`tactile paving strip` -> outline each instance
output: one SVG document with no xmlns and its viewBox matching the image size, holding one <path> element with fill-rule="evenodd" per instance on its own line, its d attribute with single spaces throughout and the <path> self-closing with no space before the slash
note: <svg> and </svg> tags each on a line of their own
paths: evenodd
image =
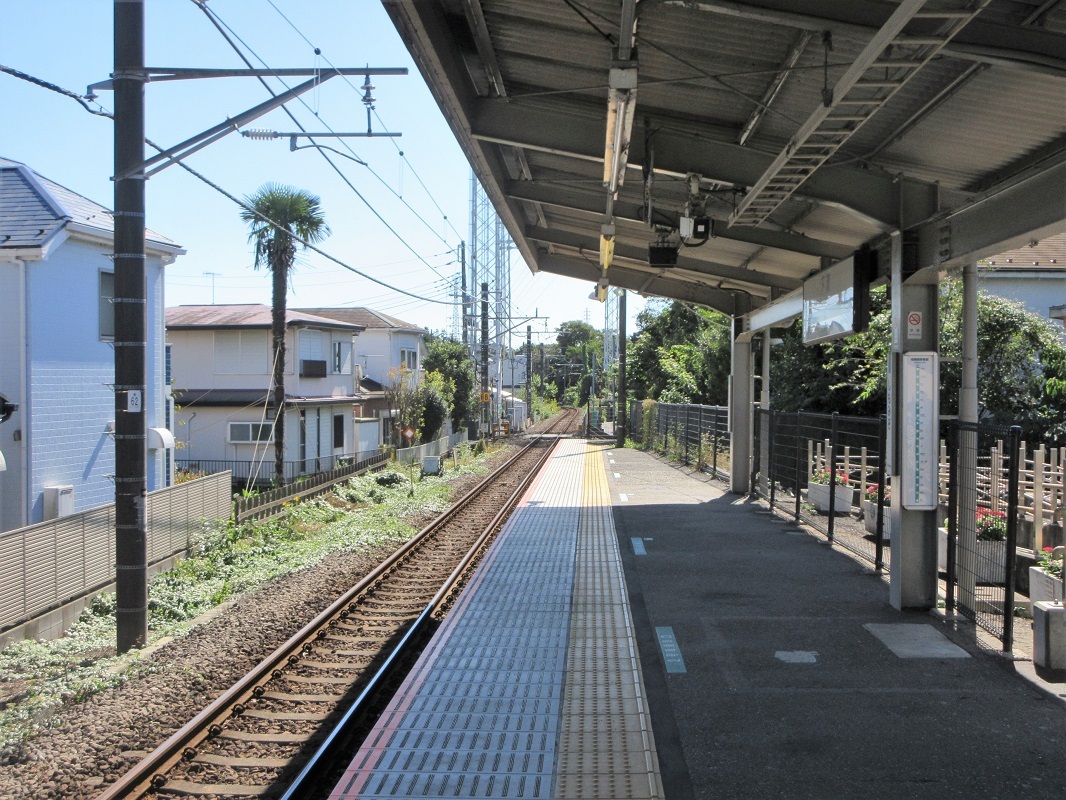
<svg viewBox="0 0 1066 800">
<path fill-rule="evenodd" d="M 640 800 L 663 797 L 610 509 L 610 500 L 599 450 L 577 439 L 561 442 L 541 479 L 532 487 L 484 560 L 443 625 L 331 795 L 331 800 L 407 797 Z"/>
<path fill-rule="evenodd" d="M 575 571 L 574 567 L 586 444 L 578 439 L 560 442 L 543 476 L 528 493 L 496 541 L 449 616 L 331 795 L 331 799 L 417 797 L 550 799 L 559 737 Z"/>
<path fill-rule="evenodd" d="M 659 800 L 663 794 L 624 581 L 610 503 L 610 495 L 599 449 L 591 445 L 588 450 L 579 523 L 573 606 L 554 797 L 575 800 L 610 798 L 617 800 Z"/>
</svg>

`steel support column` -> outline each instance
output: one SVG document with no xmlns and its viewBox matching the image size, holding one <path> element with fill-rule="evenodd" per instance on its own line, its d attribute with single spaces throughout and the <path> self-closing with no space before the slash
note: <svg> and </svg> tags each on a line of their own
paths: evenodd
<svg viewBox="0 0 1066 800">
<path fill-rule="evenodd" d="M 738 309 L 733 321 L 734 327 L 733 336 L 730 393 L 729 401 L 731 426 L 730 435 L 730 492 L 743 494 L 750 490 L 750 476 L 752 449 L 753 381 L 752 350 L 750 337 L 739 337 L 744 332 L 745 320 L 741 315 L 749 309 Z"/>
<path fill-rule="evenodd" d="M 890 575 L 890 602 L 895 609 L 926 609 L 934 607 L 937 599 L 937 512 L 904 508 L 902 502 L 903 491 L 901 466 L 905 459 L 916 459 L 917 447 L 914 441 L 904 441 L 902 435 L 902 407 L 904 400 L 900 391 L 900 368 L 903 354 L 909 352 L 934 351 L 938 350 L 938 286 L 937 282 L 921 284 L 905 283 L 903 271 L 903 237 L 899 231 L 891 235 L 890 247 L 891 253 L 892 341 L 890 391 L 891 432 L 889 445 L 893 455 L 891 466 L 892 504 L 891 512 L 897 521 L 892 533 L 892 563 Z"/>
</svg>

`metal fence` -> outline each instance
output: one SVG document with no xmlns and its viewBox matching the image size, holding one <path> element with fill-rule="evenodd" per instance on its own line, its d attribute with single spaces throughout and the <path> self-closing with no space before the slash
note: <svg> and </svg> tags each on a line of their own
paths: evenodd
<svg viewBox="0 0 1066 800">
<path fill-rule="evenodd" d="M 950 613 L 956 610 L 1002 640 L 1004 651 L 1009 652 L 1013 646 L 1018 534 L 1021 512 L 1020 481 L 1024 457 L 1020 428 L 956 422 L 950 426 L 947 446 L 948 470 L 947 527 L 939 532 L 938 559 L 946 577 L 946 609 Z M 973 473 L 973 481 L 962 481 L 958 478 L 964 471 Z"/>
<path fill-rule="evenodd" d="M 640 403 L 632 403 L 629 436 L 646 448 L 672 457 L 684 464 L 688 464 L 722 478 L 728 478 L 730 466 L 730 437 L 728 408 L 715 406 L 656 403 L 649 411 Z"/>
<path fill-rule="evenodd" d="M 0 534 L 0 630 L 5 630 L 107 586 L 115 580 L 115 524 L 113 503 L 65 517 L 6 532 Z M 230 474 L 224 472 L 148 493 L 146 508 L 149 564 L 157 563 L 188 549 L 207 522 L 228 519 L 231 509 Z"/>
<path fill-rule="evenodd" d="M 419 463 L 426 457 L 443 455 L 451 451 L 457 445 L 468 440 L 467 432 L 465 430 L 418 446 L 396 450 L 396 461 L 406 464 Z"/>
<path fill-rule="evenodd" d="M 753 456 L 751 481 L 754 491 L 772 505 L 822 533 L 830 540 L 872 562 L 877 570 L 890 566 L 890 518 L 886 509 L 889 499 L 883 454 L 886 448 L 886 420 L 835 414 L 772 411 L 756 408 L 755 413 Z"/>
<path fill-rule="evenodd" d="M 233 519 L 238 522 L 256 519 L 263 519 L 277 514 L 284 504 L 296 498 L 306 499 L 329 491 L 336 482 L 374 470 L 382 470 L 389 460 L 389 453 L 378 453 L 361 460 L 344 464 L 328 471 L 321 472 L 271 490 L 261 491 L 235 499 L 233 506 Z"/>
<path fill-rule="evenodd" d="M 1042 548 L 1066 543 L 1066 448 L 1021 441 L 1019 428 L 948 421 L 941 425 L 938 563 L 948 609 L 962 614 L 1002 641 L 1005 651 L 1013 649 L 1016 591 L 1028 592 L 1026 568 Z M 885 473 L 887 419 L 755 409 L 751 477 L 753 492 L 836 543 L 870 561 L 876 569 L 891 570 L 891 484 Z M 630 436 L 647 448 L 727 477 L 729 473 L 729 426 L 727 408 L 657 403 L 633 403 L 630 414 Z M 972 473 L 972 481 L 959 481 L 959 474 Z M 960 491 L 963 482 L 972 488 Z"/>
<path fill-rule="evenodd" d="M 177 469 L 196 474 L 210 474 L 223 471 L 231 472 L 234 489 L 253 488 L 272 484 L 275 476 L 273 460 L 242 461 L 219 459 L 190 459 L 176 458 L 175 462 Z M 292 483 L 302 476 L 331 471 L 366 459 L 376 454 L 378 449 L 352 453 L 324 455 L 314 458 L 284 462 L 284 484 Z"/>
</svg>

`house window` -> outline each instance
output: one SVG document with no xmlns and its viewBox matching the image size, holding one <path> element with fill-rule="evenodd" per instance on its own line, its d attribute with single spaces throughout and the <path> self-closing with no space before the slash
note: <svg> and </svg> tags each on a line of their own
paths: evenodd
<svg viewBox="0 0 1066 800">
<path fill-rule="evenodd" d="M 333 372 L 336 374 L 352 374 L 352 343 L 349 341 L 333 341 Z"/>
<path fill-rule="evenodd" d="M 401 369 L 413 372 L 417 371 L 418 367 L 418 351 L 415 349 L 410 349 L 402 348 L 400 351 L 400 363 Z"/>
<path fill-rule="evenodd" d="M 333 449 L 344 449 L 344 414 L 335 414 L 333 417 Z"/>
<path fill-rule="evenodd" d="M 271 367 L 270 340 L 268 332 L 258 330 L 248 331 L 214 331 L 214 374 L 252 374 L 267 375 Z"/>
<path fill-rule="evenodd" d="M 228 442 L 233 444 L 260 443 L 268 443 L 272 441 L 272 425 L 268 423 L 230 422 Z"/>
<path fill-rule="evenodd" d="M 114 273 L 101 271 L 99 283 L 99 334 L 101 339 L 113 339 L 115 330 L 114 305 Z"/>
</svg>

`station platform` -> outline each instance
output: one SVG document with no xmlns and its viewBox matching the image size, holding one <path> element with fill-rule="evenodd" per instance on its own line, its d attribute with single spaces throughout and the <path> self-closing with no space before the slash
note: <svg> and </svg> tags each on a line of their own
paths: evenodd
<svg viewBox="0 0 1066 800">
<path fill-rule="evenodd" d="M 966 622 L 890 608 L 886 581 L 846 554 L 715 483 L 646 453 L 583 440 L 564 440 L 497 540 L 453 610 L 331 795 L 331 799 L 404 797 L 579 798 L 1056 798 L 1066 797 L 1066 684 L 1024 679 L 1028 667 L 993 653 Z"/>
</svg>

